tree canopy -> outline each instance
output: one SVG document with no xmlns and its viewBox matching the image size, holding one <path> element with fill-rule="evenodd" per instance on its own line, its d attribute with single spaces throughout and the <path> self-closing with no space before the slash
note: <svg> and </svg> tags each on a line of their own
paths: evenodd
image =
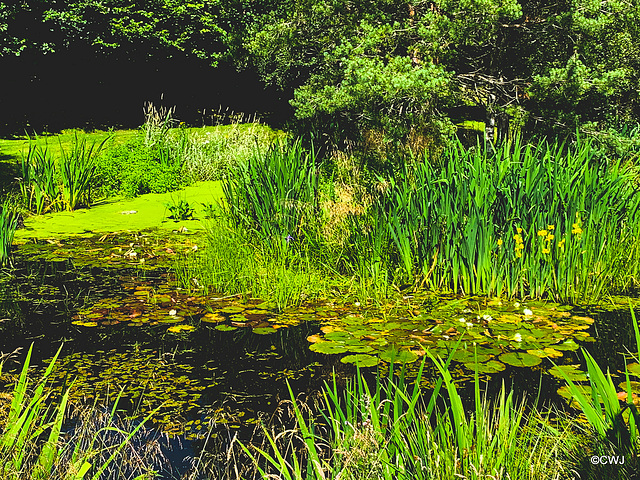
<svg viewBox="0 0 640 480">
<path fill-rule="evenodd" d="M 637 0 L 360 0 L 150 0 L 79 0 L 68 2 L 52 0 L 14 0 L 0 3 L 0 54 L 2 58 L 67 52 L 139 62 L 180 57 L 214 67 L 221 61 L 257 73 L 266 84 L 281 90 L 290 100 L 299 123 L 333 136 L 381 132 L 389 139 L 405 139 L 414 134 L 426 134 L 436 138 L 451 134 L 453 121 L 480 115 L 492 131 L 494 121 L 503 134 L 508 124 L 545 133 L 574 132 L 578 127 L 595 132 L 637 123 L 640 112 L 638 94 L 640 63 L 640 12 Z"/>
</svg>

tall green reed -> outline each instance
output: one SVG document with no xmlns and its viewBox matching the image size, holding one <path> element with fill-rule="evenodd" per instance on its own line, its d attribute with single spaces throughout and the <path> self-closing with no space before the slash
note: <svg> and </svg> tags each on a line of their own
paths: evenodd
<svg viewBox="0 0 640 480">
<path fill-rule="evenodd" d="M 319 175 L 314 150 L 306 151 L 299 140 L 295 142 L 276 142 L 266 151 L 258 152 L 248 161 L 239 164 L 222 183 L 226 202 L 225 208 L 235 223 L 253 234 L 275 241 L 295 241 L 299 244 L 304 240 L 309 240 L 315 230 L 316 218 L 319 212 Z"/>
<path fill-rule="evenodd" d="M 323 389 L 322 413 L 324 421 L 319 423 L 304 415 L 289 387 L 289 391 L 298 429 L 275 436 L 263 430 L 268 439 L 265 448 L 243 447 L 256 466 L 260 478 L 311 479 L 337 478 L 351 480 L 364 478 L 397 479 L 445 479 L 456 478 L 479 479 L 494 478 L 533 479 L 556 479 L 568 477 L 572 466 L 569 451 L 576 448 L 575 438 L 569 430 L 552 426 L 548 417 L 538 413 L 525 414 L 525 404 L 514 400 L 513 393 L 503 388 L 494 403 L 481 394 L 477 374 L 475 381 L 475 404 L 472 415 L 468 413 L 448 370 L 449 361 L 432 358 L 441 374 L 428 403 L 419 385 L 423 373 L 424 361 L 413 386 L 406 384 L 403 375 L 395 379 L 392 373 L 386 381 L 377 376 L 374 389 L 370 387 L 361 371 L 341 390 L 334 381 Z M 443 385 L 448 395 L 439 394 Z M 327 429 L 324 434 L 320 424 L 325 424 Z"/>
<path fill-rule="evenodd" d="M 393 247 L 389 257 L 389 269 L 396 269 L 395 282 L 419 282 L 433 288 L 445 288 L 468 294 L 485 293 L 513 296 L 553 296 L 560 300 L 576 301 L 599 297 L 606 292 L 624 288 L 636 280 L 640 261 L 640 248 L 636 240 L 640 234 L 640 195 L 634 187 L 638 173 L 635 167 L 620 160 L 596 158 L 589 141 L 580 139 L 573 145 L 542 141 L 535 144 L 524 144 L 517 138 L 512 142 L 501 146 L 492 154 L 481 148 L 465 149 L 459 143 L 449 149 L 440 167 L 424 162 L 411 166 L 405 164 L 397 176 L 388 180 L 387 192 L 374 203 L 371 215 L 381 217 L 388 227 Z"/>
<path fill-rule="evenodd" d="M 96 157 L 104 145 L 108 138 L 106 138 L 100 143 L 94 142 L 87 147 L 86 137 L 79 141 L 76 134 L 75 140 L 71 149 L 67 154 L 60 142 L 60 150 L 61 154 L 60 163 L 60 170 L 62 182 L 62 197 L 67 210 L 72 211 L 82 205 L 89 205 L 91 201 L 91 196 L 92 190 L 95 186 Z"/>
<path fill-rule="evenodd" d="M 48 149 L 47 144 L 43 147 L 34 141 L 30 141 L 27 153 L 22 152 L 20 164 L 21 168 L 20 189 L 23 203 L 28 210 L 37 214 L 41 214 L 50 211 L 59 211 L 62 207 L 56 162 Z"/>
<path fill-rule="evenodd" d="M 15 231 L 18 225 L 18 214 L 12 202 L 7 199 L 0 206 L 0 267 L 4 267 L 9 263 L 11 246 L 12 246 Z"/>
<path fill-rule="evenodd" d="M 634 472 L 640 465 L 640 412 L 633 401 L 634 394 L 630 377 L 629 368 L 625 366 L 625 384 L 626 396 L 623 401 L 619 395 L 621 389 L 617 388 L 608 369 L 605 373 L 588 351 L 582 350 L 586 362 L 589 381 L 589 392 L 571 380 L 562 369 L 559 370 L 567 383 L 572 396 L 584 414 L 589 425 L 596 433 L 601 441 L 606 443 L 603 449 L 607 451 L 607 446 L 612 446 L 613 454 L 622 456 L 625 460 L 624 472 Z M 631 319 L 635 336 L 637 351 L 631 355 L 637 363 L 640 359 L 640 331 L 634 311 L 631 307 Z"/>
<path fill-rule="evenodd" d="M 136 433 L 144 426 L 144 420 L 130 432 L 124 432 L 123 440 L 111 452 L 110 457 L 94 466 L 90 459 L 98 454 L 98 449 L 91 446 L 85 450 L 76 445 L 65 466 L 59 463 L 63 455 L 64 446 L 61 435 L 69 399 L 68 391 L 56 402 L 52 403 L 46 391 L 47 382 L 53 371 L 61 349 L 57 352 L 34 388 L 30 386 L 28 374 L 33 346 L 32 344 L 28 352 L 12 393 L 10 406 L 0 436 L 0 473 L 4 479 L 26 479 L 41 480 L 48 479 L 80 480 L 87 478 L 98 480 L 111 463 L 115 461 L 122 450 Z M 112 419 L 115 414 L 117 401 L 112 409 Z M 135 480 L 144 480 L 145 475 L 139 475 Z M 0 362 L 0 375 L 4 365 Z M 106 429 L 116 429 L 110 426 Z"/>
</svg>

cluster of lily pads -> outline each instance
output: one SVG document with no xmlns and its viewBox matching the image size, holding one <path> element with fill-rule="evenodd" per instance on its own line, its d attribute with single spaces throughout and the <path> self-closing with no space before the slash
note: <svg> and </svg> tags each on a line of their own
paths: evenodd
<svg viewBox="0 0 640 480">
<path fill-rule="evenodd" d="M 429 350 L 436 356 L 446 357 L 455 349 L 453 360 L 463 364 L 467 369 L 487 374 L 500 372 L 508 365 L 519 367 L 532 367 L 541 363 L 543 358 L 560 358 L 565 351 L 578 349 L 577 341 L 591 341 L 588 330 L 593 322 L 591 317 L 571 313 L 572 307 L 552 303 L 530 302 L 523 304 L 480 297 L 462 298 L 442 296 L 434 306 L 426 311 L 410 310 L 403 316 L 384 318 L 374 312 L 355 313 L 326 320 L 319 333 L 308 338 L 314 351 L 327 354 L 348 354 L 340 359 L 344 363 L 353 363 L 362 367 L 375 366 L 380 360 L 404 363 L 416 361 Z"/>
<path fill-rule="evenodd" d="M 155 350 L 143 349 L 124 352 L 118 352 L 114 350 L 97 352 L 93 354 L 78 352 L 65 357 L 56 363 L 51 390 L 52 394 L 61 394 L 63 390 L 70 389 L 70 402 L 88 402 L 101 401 L 109 403 L 120 397 L 120 405 L 126 405 L 139 416 L 143 417 L 158 409 L 150 419 L 168 433 L 179 434 L 184 432 L 185 415 L 200 408 L 199 398 L 206 387 L 190 373 L 194 367 L 190 365 L 172 363 L 164 361 Z"/>
<path fill-rule="evenodd" d="M 198 244 L 203 243 L 203 237 L 196 234 L 191 235 L 182 233 L 178 235 L 161 232 L 148 231 L 136 233 L 128 232 L 117 232 L 101 235 L 95 235 L 88 237 L 73 237 L 62 239 L 39 241 L 19 245 L 16 250 L 16 255 L 31 260 L 58 261 L 72 258 L 75 265 L 80 266 L 93 266 L 98 267 L 151 269 L 172 264 L 177 254 L 185 254 L 198 249 Z"/>
</svg>

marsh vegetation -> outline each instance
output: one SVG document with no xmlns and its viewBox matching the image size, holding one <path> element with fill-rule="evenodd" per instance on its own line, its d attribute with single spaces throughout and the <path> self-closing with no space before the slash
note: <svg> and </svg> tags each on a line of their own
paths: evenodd
<svg viewBox="0 0 640 480">
<path fill-rule="evenodd" d="M 0 61 L 8 87 L 3 90 L 0 150 L 0 331 L 3 352 L 0 397 L 0 474 L 3 478 L 250 479 L 633 479 L 640 470 L 640 335 L 637 322 L 640 261 L 639 124 L 640 10 L 635 2 L 536 2 L 505 0 L 433 2 L 135 2 L 121 1 L 25 2 L 0 8 Z M 265 116 L 235 114 L 226 106 L 234 103 Z"/>
</svg>

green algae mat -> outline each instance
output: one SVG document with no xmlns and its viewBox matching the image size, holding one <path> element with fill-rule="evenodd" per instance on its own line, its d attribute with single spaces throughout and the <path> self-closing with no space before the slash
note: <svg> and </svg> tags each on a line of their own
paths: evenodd
<svg viewBox="0 0 640 480">
<path fill-rule="evenodd" d="M 200 182 L 175 192 L 160 194 L 147 194 L 131 199 L 118 198 L 105 200 L 89 208 L 68 212 L 59 212 L 25 218 L 25 228 L 17 230 L 15 236 L 15 244 L 25 243 L 29 239 L 58 239 L 71 236 L 92 236 L 100 233 L 127 232 L 137 232 L 151 229 L 155 229 L 170 233 L 176 231 L 204 231 L 204 225 L 211 213 L 223 198 L 222 188 L 219 181 Z M 174 220 L 168 205 L 177 205 L 180 201 L 187 202 L 194 211 L 193 219 L 181 220 Z"/>
</svg>

